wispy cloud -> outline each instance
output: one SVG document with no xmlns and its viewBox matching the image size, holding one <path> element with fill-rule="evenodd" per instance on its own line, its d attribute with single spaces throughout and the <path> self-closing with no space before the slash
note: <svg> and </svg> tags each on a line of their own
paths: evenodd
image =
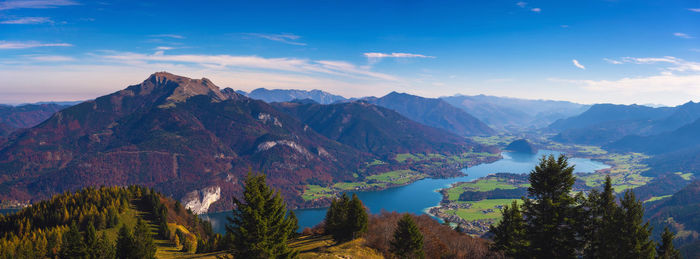
<svg viewBox="0 0 700 259">
<path fill-rule="evenodd" d="M 420 54 L 406 53 L 395 53 L 397 52 L 391 53 L 369 52 L 367 53 L 363 53 L 364 56 L 368 59 L 370 66 L 380 61 L 385 58 L 395 58 L 399 59 L 412 58 L 436 58 L 433 56 L 429 56 Z"/>
<path fill-rule="evenodd" d="M 688 39 L 693 38 L 693 37 L 685 33 L 677 32 L 673 33 L 673 35 L 677 37 L 682 38 Z"/>
<path fill-rule="evenodd" d="M 605 58 L 603 58 L 603 60 L 611 64 L 623 64 L 623 62 L 611 59 Z"/>
<path fill-rule="evenodd" d="M 165 46 L 159 46 L 155 48 L 155 50 L 162 51 L 167 50 L 171 50 L 175 49 L 175 47 Z"/>
<path fill-rule="evenodd" d="M 175 34 L 155 34 L 153 35 L 149 35 L 149 37 L 158 38 L 169 38 L 180 39 L 184 39 L 185 37 L 181 35 Z"/>
<path fill-rule="evenodd" d="M 53 21 L 48 17 L 22 17 L 24 18 L 20 18 L 9 20 L 0 21 L 0 24 L 34 24 L 49 23 L 53 23 Z"/>
<path fill-rule="evenodd" d="M 69 47 L 73 46 L 72 44 L 64 43 L 44 43 L 33 41 L 20 42 L 0 41 L 0 49 L 23 49 L 41 47 Z"/>
<path fill-rule="evenodd" d="M 687 10 L 694 12 L 700 12 L 700 8 L 690 8 Z"/>
<path fill-rule="evenodd" d="M 303 46 L 304 46 L 308 45 L 306 43 L 298 42 L 296 41 L 301 38 L 300 36 L 293 34 L 278 34 L 256 33 L 244 33 L 244 35 L 275 41 L 287 44 Z"/>
<path fill-rule="evenodd" d="M 34 61 L 47 62 L 62 62 L 75 61 L 75 58 L 67 56 L 51 55 L 34 55 L 30 56 L 25 56 L 29 59 Z"/>
<path fill-rule="evenodd" d="M 522 8 L 525 8 L 527 4 L 526 2 L 520 1 L 521 2 L 517 2 L 516 5 Z"/>
<path fill-rule="evenodd" d="M 688 61 L 678 58 L 670 56 L 664 56 L 666 57 L 655 58 L 645 57 L 647 58 L 624 57 L 620 60 L 618 64 L 626 63 L 639 64 L 655 64 L 659 63 L 671 65 L 665 69 L 669 71 L 684 72 L 700 72 L 700 63 L 696 62 Z"/>
<path fill-rule="evenodd" d="M 162 51 L 158 51 L 153 54 L 144 54 L 128 52 L 120 52 L 108 53 L 104 55 L 96 55 L 103 61 L 113 61 L 129 64 L 138 64 L 162 62 L 166 62 L 174 64 L 195 64 L 203 68 L 214 69 L 226 69 L 237 68 L 261 70 L 271 70 L 309 74 L 321 74 L 337 76 L 344 76 L 358 78 L 368 78 L 392 81 L 398 81 L 399 79 L 390 75 L 371 71 L 368 68 L 355 66 L 356 65 L 343 61 L 313 60 L 293 58 L 266 58 L 255 56 L 210 55 L 167 55 Z"/>
<path fill-rule="evenodd" d="M 529 9 L 533 12 L 537 12 L 537 13 L 541 12 L 541 8 L 531 8 L 533 9 Z"/>
<path fill-rule="evenodd" d="M 79 3 L 74 1 L 68 0 L 7 0 L 9 1 L 0 2 L 0 10 L 21 9 L 37 9 L 54 8 L 64 6 L 78 5 Z"/>
<path fill-rule="evenodd" d="M 363 53 L 364 56 L 368 58 L 436 58 L 433 56 L 429 56 L 420 54 L 406 53 L 384 53 L 374 52 L 370 52 L 368 53 Z"/>
<path fill-rule="evenodd" d="M 574 59 L 573 58 L 572 62 L 574 66 L 583 70 L 587 69 L 585 68 L 586 67 L 581 64 L 580 63 L 578 60 Z"/>
</svg>

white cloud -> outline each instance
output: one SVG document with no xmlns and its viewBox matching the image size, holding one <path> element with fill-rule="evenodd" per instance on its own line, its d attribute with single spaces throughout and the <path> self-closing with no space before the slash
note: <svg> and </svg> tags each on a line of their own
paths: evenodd
<svg viewBox="0 0 700 259">
<path fill-rule="evenodd" d="M 154 49 L 156 50 L 162 51 L 165 50 L 171 50 L 175 49 L 175 47 L 163 46 L 159 46 Z"/>
<path fill-rule="evenodd" d="M 526 2 L 520 1 L 521 2 L 517 2 L 516 5 L 522 8 L 524 8 L 527 4 Z"/>
<path fill-rule="evenodd" d="M 603 60 L 611 64 L 623 64 L 623 62 L 611 59 L 605 58 L 603 58 Z"/>
<path fill-rule="evenodd" d="M 9 0 L 0 3 L 0 10 L 20 9 L 24 8 L 29 9 L 37 9 L 54 8 L 64 6 L 78 5 L 79 3 L 74 1 L 68 0 Z"/>
<path fill-rule="evenodd" d="M 75 58 L 67 56 L 51 55 L 39 55 L 35 56 L 28 56 L 26 57 L 34 61 L 47 62 L 62 62 L 75 61 Z"/>
<path fill-rule="evenodd" d="M 322 74 L 329 75 L 378 79 L 382 80 L 397 81 L 397 78 L 386 74 L 371 71 L 366 68 L 358 67 L 352 64 L 341 61 L 329 61 L 323 60 L 315 61 L 306 59 L 288 58 L 266 58 L 255 56 L 208 55 L 167 55 L 162 51 L 158 51 L 153 54 L 145 54 L 126 52 L 114 52 L 101 55 L 96 55 L 100 60 L 107 61 L 118 62 L 128 64 L 151 64 L 157 62 L 165 62 L 173 64 L 195 64 L 204 68 L 217 69 L 237 68 L 294 72 L 309 74 Z"/>
<path fill-rule="evenodd" d="M 158 38 L 169 38 L 180 39 L 184 39 L 185 37 L 181 35 L 175 34 L 155 34 L 153 35 L 149 35 L 149 37 Z"/>
<path fill-rule="evenodd" d="M 683 72 L 700 72 L 700 63 L 696 62 L 688 61 L 678 58 L 670 56 L 664 56 L 666 57 L 654 58 L 647 57 L 645 58 L 623 57 L 619 60 L 613 60 L 607 61 L 614 64 L 632 63 L 630 64 L 656 64 L 658 63 L 669 64 L 670 66 L 664 68 L 668 71 Z"/>
<path fill-rule="evenodd" d="M 632 95 L 642 93 L 662 93 L 673 94 L 681 96 L 689 96 L 700 97 L 700 75 L 683 75 L 661 74 L 652 76 L 640 77 L 629 77 L 613 80 L 572 80 L 552 78 L 548 80 L 554 82 L 567 83 L 581 85 L 586 89 L 594 91 L 609 92 L 616 92 L 620 94 Z"/>
<path fill-rule="evenodd" d="M 531 11 L 539 13 L 540 11 L 541 13 L 541 8 L 532 8 Z"/>
<path fill-rule="evenodd" d="M 692 11 L 693 12 L 700 12 L 700 8 L 689 8 L 688 10 Z"/>
<path fill-rule="evenodd" d="M 0 21 L 0 24 L 34 24 L 49 23 L 53 23 L 53 22 L 50 18 L 46 17 L 22 17 L 24 18 L 19 18 L 17 19 Z"/>
<path fill-rule="evenodd" d="M 420 54 L 404 53 L 385 53 L 372 52 L 368 53 L 363 53 L 364 56 L 368 58 L 436 58 L 433 56 L 428 56 Z"/>
<path fill-rule="evenodd" d="M 72 44 L 64 43 L 42 43 L 34 41 L 19 42 L 1 41 L 0 42 L 0 49 L 23 49 L 41 47 L 69 47 L 73 46 Z"/>
<path fill-rule="evenodd" d="M 579 63 L 579 61 L 575 59 L 572 60 L 574 66 L 576 66 L 576 67 L 581 69 L 584 70 L 586 69 L 584 65 L 583 67 L 583 65 Z"/>
<path fill-rule="evenodd" d="M 297 35 L 291 34 L 277 34 L 255 33 L 244 33 L 244 35 L 256 37 L 279 42 L 287 44 L 303 46 L 308 45 L 305 43 L 295 41 L 301 38 L 301 37 Z"/>
<path fill-rule="evenodd" d="M 688 39 L 693 38 L 693 37 L 687 34 L 679 32 L 674 33 L 672 34 L 677 37 L 682 38 Z"/>
</svg>

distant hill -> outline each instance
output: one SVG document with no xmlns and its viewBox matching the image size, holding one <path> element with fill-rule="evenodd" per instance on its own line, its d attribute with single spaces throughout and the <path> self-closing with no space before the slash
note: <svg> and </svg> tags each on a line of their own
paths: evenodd
<svg viewBox="0 0 700 259">
<path fill-rule="evenodd" d="M 459 154 L 470 151 L 476 145 L 465 138 L 460 137 L 443 130 L 423 125 L 413 121 L 392 110 L 362 101 L 354 101 L 327 105 L 308 103 L 289 102 L 285 103 L 273 103 L 274 106 L 296 117 L 316 131 L 329 138 L 363 151 L 390 158 L 391 154 L 404 153 L 446 153 Z"/>
<path fill-rule="evenodd" d="M 641 136 L 635 135 L 627 136 L 619 140 L 605 146 L 606 149 L 617 151 L 630 152 L 628 151 L 640 152 L 650 154 L 658 154 L 677 151 L 700 146 L 700 118 L 694 122 L 681 127 L 675 130 L 650 136 Z"/>
<path fill-rule="evenodd" d="M 324 91 L 318 90 L 305 90 L 283 89 L 272 89 L 258 88 L 246 94 L 245 92 L 238 92 L 242 94 L 254 99 L 262 100 L 269 103 L 274 102 L 285 102 L 297 99 L 310 99 L 322 104 L 329 104 L 345 100 L 347 99 L 338 95 L 334 95 Z"/>
<path fill-rule="evenodd" d="M 0 137 L 4 137 L 9 135 L 11 133 L 17 129 L 5 123 L 1 122 L 0 123 Z"/>
<path fill-rule="evenodd" d="M 648 206 L 645 213 L 645 217 L 649 219 L 654 231 L 653 236 L 658 236 L 663 230 L 664 226 L 669 226 L 673 231 L 677 233 L 675 243 L 685 255 L 685 258 L 697 258 L 700 254 L 700 181 L 694 181 L 678 192 L 674 194 L 669 198 L 663 199 Z"/>
<path fill-rule="evenodd" d="M 526 140 L 524 139 L 520 139 L 512 142 L 505 148 L 505 150 L 517 152 L 534 154 L 537 153 L 537 149 L 530 143 Z"/>
<path fill-rule="evenodd" d="M 39 103 L 35 104 L 25 104 L 16 106 L 4 105 L 0 105 L 0 123 L 7 125 L 6 127 L 17 129 L 22 128 L 27 128 L 32 127 L 42 122 L 47 119 L 56 112 L 70 106 L 69 104 L 45 103 Z"/>
<path fill-rule="evenodd" d="M 391 109 L 412 120 L 430 126 L 446 130 L 461 136 L 488 135 L 492 135 L 496 132 L 478 119 L 461 109 L 455 107 L 441 99 L 428 98 L 402 93 L 393 92 L 380 98 L 373 97 L 362 99 L 368 102 Z"/>
<path fill-rule="evenodd" d="M 269 181 L 275 188 L 279 188 L 293 207 L 301 203 L 300 193 L 304 185 L 352 180 L 358 167 L 374 160 L 375 156 L 329 139 L 306 127 L 297 119 L 276 109 L 262 101 L 254 100 L 228 90 L 222 91 L 208 79 L 191 79 L 161 72 L 152 75 L 141 83 L 117 92 L 61 110 L 39 125 L 15 134 L 4 143 L 0 139 L 0 199 L 31 200 L 45 199 L 53 194 L 88 186 L 138 184 L 154 188 L 180 200 L 195 212 L 206 212 L 209 208 L 224 209 L 231 207 L 231 197 L 241 190 L 241 179 L 250 169 L 267 172 Z"/>
<path fill-rule="evenodd" d="M 590 106 L 581 104 L 563 101 L 539 100 L 531 100 L 514 98 L 479 95 L 472 96 L 456 95 L 457 96 L 442 97 L 440 98 L 454 106 L 462 109 L 485 123 L 495 129 L 509 131 L 518 131 L 532 129 L 542 128 L 559 119 L 566 118 L 580 114 L 586 110 Z"/>
<path fill-rule="evenodd" d="M 601 145 L 616 141 L 630 135 L 647 136 L 675 130 L 700 118 L 700 103 L 691 102 L 675 107 L 665 107 L 655 108 L 638 105 L 624 105 L 602 104 L 595 105 L 581 115 L 556 121 L 550 125 L 549 129 L 559 133 L 554 139 L 561 142 Z"/>
</svg>

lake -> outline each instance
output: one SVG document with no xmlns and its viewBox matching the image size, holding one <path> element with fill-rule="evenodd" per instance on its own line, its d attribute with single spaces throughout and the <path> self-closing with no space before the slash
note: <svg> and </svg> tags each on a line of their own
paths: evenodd
<svg viewBox="0 0 700 259">
<path fill-rule="evenodd" d="M 540 157 L 544 155 L 557 155 L 561 152 L 547 150 L 540 150 L 535 154 L 508 152 L 502 153 L 503 159 L 491 163 L 477 165 L 463 170 L 465 176 L 443 179 L 435 179 L 429 178 L 420 180 L 408 185 L 379 191 L 363 192 L 357 192 L 358 196 L 372 213 L 378 213 L 382 210 L 414 213 L 418 214 L 425 213 L 431 207 L 438 205 L 443 196 L 437 190 L 448 187 L 453 183 L 471 181 L 488 175 L 502 172 L 509 173 L 529 173 L 539 161 Z M 318 209 L 300 209 L 295 211 L 299 221 L 300 230 L 306 227 L 313 227 L 325 218 L 326 208 Z M 609 168 L 609 166 L 602 163 L 582 158 L 570 158 L 569 163 L 575 165 L 575 172 L 593 172 L 597 170 Z M 225 233 L 226 216 L 230 215 L 229 211 L 199 215 L 200 217 L 211 221 L 213 229 L 218 233 Z"/>
</svg>

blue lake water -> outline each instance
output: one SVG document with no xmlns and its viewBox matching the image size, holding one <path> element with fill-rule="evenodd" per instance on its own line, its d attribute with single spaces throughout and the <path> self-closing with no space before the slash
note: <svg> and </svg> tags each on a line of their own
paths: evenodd
<svg viewBox="0 0 700 259">
<path fill-rule="evenodd" d="M 491 163 L 477 165 L 463 170 L 465 176 L 443 179 L 423 179 L 408 185 L 380 191 L 358 192 L 358 196 L 372 213 L 378 213 L 382 210 L 414 213 L 418 214 L 425 213 L 428 208 L 438 205 L 442 198 L 438 190 L 449 186 L 454 183 L 471 181 L 488 175 L 502 172 L 511 173 L 529 173 L 539 161 L 543 155 L 557 155 L 561 152 L 546 150 L 541 150 L 534 154 L 511 152 L 502 153 L 503 159 Z M 299 220 L 300 230 L 306 227 L 313 227 L 325 218 L 326 208 L 318 209 L 300 209 L 295 211 Z M 569 163 L 575 165 L 575 172 L 592 172 L 610 167 L 602 163 L 582 158 L 570 158 Z M 200 215 L 204 219 L 210 220 L 215 231 L 222 234 L 225 230 L 226 218 L 231 213 L 225 212 Z"/>
</svg>

